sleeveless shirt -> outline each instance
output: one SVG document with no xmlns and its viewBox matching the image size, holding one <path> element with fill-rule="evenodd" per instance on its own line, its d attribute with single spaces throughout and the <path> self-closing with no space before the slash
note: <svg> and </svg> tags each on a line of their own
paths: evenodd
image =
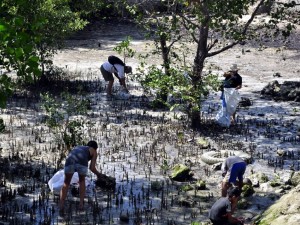
<svg viewBox="0 0 300 225">
<path fill-rule="evenodd" d="M 92 160 L 91 159 L 90 153 L 89 150 L 89 146 L 77 146 L 72 149 L 72 150 L 68 155 L 66 159 L 65 166 L 68 166 L 74 164 L 79 164 L 88 167 L 88 161 Z"/>
</svg>

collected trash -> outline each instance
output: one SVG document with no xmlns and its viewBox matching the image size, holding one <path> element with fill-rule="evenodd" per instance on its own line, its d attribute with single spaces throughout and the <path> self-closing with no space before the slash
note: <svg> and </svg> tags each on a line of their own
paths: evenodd
<svg viewBox="0 0 300 225">
<path fill-rule="evenodd" d="M 48 182 L 48 185 L 51 191 L 55 195 L 59 195 L 62 185 L 63 187 L 64 179 L 64 169 L 57 171 L 53 176 Z M 75 172 L 71 180 L 71 181 L 70 185 L 72 186 L 71 190 L 73 190 L 72 194 L 74 195 L 75 191 L 75 188 L 79 181 L 79 177 L 77 172 Z M 86 188 L 86 193 L 88 193 L 92 192 L 92 184 L 91 180 L 87 177 L 85 178 Z M 73 187 L 74 185 L 74 189 Z"/>
<path fill-rule="evenodd" d="M 108 176 L 104 174 L 100 174 L 102 175 L 98 176 L 97 180 L 95 182 L 95 186 L 98 187 L 102 188 L 103 189 L 110 190 L 114 190 L 116 187 L 116 178 Z"/>
<path fill-rule="evenodd" d="M 231 123 L 231 117 L 235 111 L 241 99 L 239 92 L 234 88 L 224 88 L 224 90 L 221 98 L 222 104 L 222 106 L 216 116 L 216 120 L 218 124 L 224 127 L 229 127 Z"/>
</svg>

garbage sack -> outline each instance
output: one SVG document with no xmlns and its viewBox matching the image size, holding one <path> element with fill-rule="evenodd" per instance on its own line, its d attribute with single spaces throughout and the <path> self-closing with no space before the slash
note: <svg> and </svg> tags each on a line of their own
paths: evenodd
<svg viewBox="0 0 300 225">
<path fill-rule="evenodd" d="M 48 182 L 48 185 L 52 193 L 59 195 L 62 185 L 63 187 L 64 179 L 64 169 L 57 171 L 53 176 Z M 85 178 L 86 188 L 86 192 L 90 192 L 92 188 L 92 184 L 91 180 L 87 177 Z M 79 177 L 77 172 L 75 172 L 72 177 L 70 185 L 71 184 L 77 184 L 79 181 Z"/>
<path fill-rule="evenodd" d="M 221 97 L 221 106 L 222 106 L 218 113 L 217 112 L 216 119 L 217 123 L 225 127 L 229 127 L 231 123 L 231 117 L 234 112 L 235 112 L 241 98 L 239 92 L 234 88 L 224 88 L 224 90 Z"/>
<path fill-rule="evenodd" d="M 239 92 L 239 91 L 234 88 L 224 88 L 224 93 L 226 104 L 227 112 L 231 115 L 235 112 L 238 105 L 241 99 Z"/>
</svg>

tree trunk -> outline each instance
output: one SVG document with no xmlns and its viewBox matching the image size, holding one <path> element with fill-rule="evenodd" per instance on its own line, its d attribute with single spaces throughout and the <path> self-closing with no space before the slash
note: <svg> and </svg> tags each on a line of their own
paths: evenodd
<svg viewBox="0 0 300 225">
<path fill-rule="evenodd" d="M 197 52 L 194 60 L 194 64 L 192 78 L 192 83 L 195 88 L 195 92 L 197 89 L 196 87 L 202 83 L 202 72 L 204 67 L 204 63 L 207 56 L 207 46 L 208 30 L 208 26 L 201 26 L 199 32 L 199 40 L 197 48 Z M 201 120 L 200 115 L 200 99 L 197 99 L 199 111 L 196 111 L 192 110 L 191 115 L 191 125 L 192 129 L 196 129 L 196 130 L 200 128 L 200 124 Z"/>
<path fill-rule="evenodd" d="M 200 128 L 201 119 L 200 115 L 200 111 L 192 111 L 191 114 L 191 128 L 194 130 L 199 130 Z"/>
<path fill-rule="evenodd" d="M 168 77 L 170 74 L 170 65 L 169 54 L 169 50 L 167 46 L 166 37 L 164 34 L 160 36 L 160 43 L 162 52 L 163 64 L 165 71 L 165 73 Z"/>
<path fill-rule="evenodd" d="M 206 26 L 201 26 L 199 32 L 199 41 L 198 43 L 196 55 L 194 61 L 193 74 L 193 78 L 192 80 L 194 85 L 198 83 L 199 81 L 201 82 L 202 77 L 202 73 L 204 66 L 204 62 L 207 56 L 207 45 L 208 31 L 208 27 Z"/>
</svg>

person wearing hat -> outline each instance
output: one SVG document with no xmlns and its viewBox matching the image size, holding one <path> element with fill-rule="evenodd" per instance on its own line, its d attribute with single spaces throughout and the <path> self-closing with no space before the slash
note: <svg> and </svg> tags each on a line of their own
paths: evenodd
<svg viewBox="0 0 300 225">
<path fill-rule="evenodd" d="M 126 93 L 128 93 L 128 91 L 125 80 L 125 74 L 130 73 L 132 73 L 132 67 L 125 65 L 125 64 L 122 60 L 115 56 L 110 56 L 107 61 L 102 64 L 100 68 L 101 73 L 105 81 L 108 81 L 107 91 L 107 96 L 109 97 L 113 97 L 112 93 L 112 89 L 114 81 L 114 80 L 113 73 L 117 79 L 118 79 L 120 84 L 123 88 Z"/>
<path fill-rule="evenodd" d="M 225 80 L 223 82 L 223 88 L 234 88 L 238 90 L 238 89 L 242 88 L 242 78 L 238 72 L 239 68 L 238 69 L 237 64 L 232 64 L 229 69 L 229 71 L 225 72 L 223 76 L 225 77 Z M 236 111 L 232 114 L 231 119 L 231 123 L 234 124 L 236 120 Z"/>
<path fill-rule="evenodd" d="M 230 187 L 237 184 L 238 187 L 241 191 L 243 184 L 243 178 L 246 168 L 247 163 L 241 157 L 237 156 L 228 156 L 223 162 L 221 168 L 222 171 L 222 175 L 224 178 L 222 182 L 222 188 L 221 193 L 222 197 L 225 197 L 228 189 Z"/>
<path fill-rule="evenodd" d="M 97 177 L 102 174 L 96 169 L 97 151 L 98 146 L 96 141 L 89 141 L 86 146 L 78 146 L 74 147 L 68 155 L 65 162 L 64 171 L 65 175 L 64 179 L 64 183 L 61 189 L 60 194 L 60 204 L 59 202 L 60 209 L 60 213 L 63 213 L 64 209 L 64 202 L 66 198 L 69 186 L 74 173 L 77 172 L 79 176 L 79 195 L 80 199 L 79 208 L 83 210 L 84 198 L 86 189 L 85 182 L 85 178 L 88 172 L 88 164 L 91 160 L 89 168 Z"/>
<path fill-rule="evenodd" d="M 237 203 L 240 198 L 241 192 L 238 188 L 234 187 L 231 187 L 228 191 L 226 196 L 219 199 L 214 203 L 209 212 L 209 218 L 213 224 L 214 225 L 234 225 L 232 224 L 240 225 L 244 224 L 244 219 L 242 218 L 237 218 L 233 216 Z"/>
</svg>

